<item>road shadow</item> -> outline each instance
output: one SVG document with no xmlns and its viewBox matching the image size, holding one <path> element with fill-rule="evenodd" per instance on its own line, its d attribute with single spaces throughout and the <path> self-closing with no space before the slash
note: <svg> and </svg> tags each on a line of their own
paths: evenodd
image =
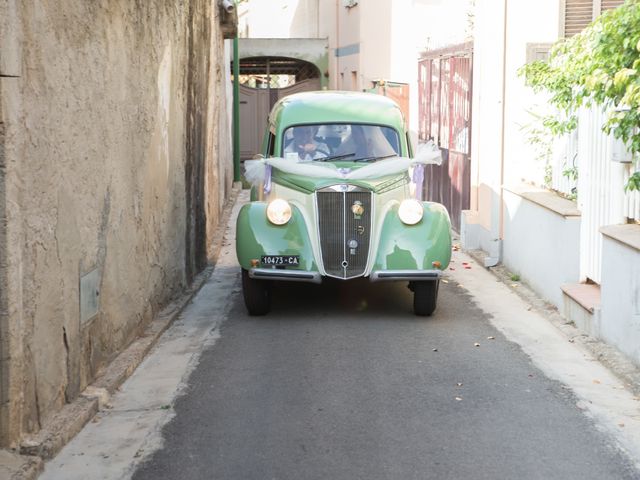
<svg viewBox="0 0 640 480">
<path fill-rule="evenodd" d="M 441 283 L 438 302 L 439 306 L 432 317 L 416 317 L 413 313 L 413 294 L 408 287 L 408 282 L 380 282 L 372 283 L 366 277 L 345 281 L 325 277 L 321 285 L 295 282 L 272 282 L 272 303 L 270 315 L 294 316 L 303 315 L 321 316 L 352 315 L 366 317 L 372 315 L 379 317 L 407 317 L 407 319 L 423 319 L 438 317 L 438 310 L 444 310 L 450 302 L 449 297 L 453 294 L 446 284 Z"/>
</svg>

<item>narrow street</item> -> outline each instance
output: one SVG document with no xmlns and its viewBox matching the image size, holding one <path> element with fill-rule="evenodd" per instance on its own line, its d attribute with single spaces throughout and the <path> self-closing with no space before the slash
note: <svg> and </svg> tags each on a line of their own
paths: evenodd
<svg viewBox="0 0 640 480">
<path fill-rule="evenodd" d="M 639 428 L 634 417 L 638 403 L 613 375 L 567 339 L 494 277 L 476 264 L 450 272 L 448 282 L 441 285 L 438 309 L 432 318 L 416 318 L 411 312 L 411 294 L 403 284 L 329 282 L 322 285 L 280 284 L 275 288 L 272 313 L 265 317 L 248 317 L 242 303 L 232 238 L 228 238 L 215 271 L 203 289 L 107 408 L 46 466 L 42 479 L 102 478 L 169 479 L 462 479 L 636 479 Z M 465 255 L 456 252 L 455 262 L 470 261 Z"/>
<path fill-rule="evenodd" d="M 0 0 L 0 480 L 456 480 L 460 479 L 517 480 L 640 480 L 640 0 L 548 0 L 543 2 L 460 0 L 224 0 L 64 2 Z"/>
</svg>

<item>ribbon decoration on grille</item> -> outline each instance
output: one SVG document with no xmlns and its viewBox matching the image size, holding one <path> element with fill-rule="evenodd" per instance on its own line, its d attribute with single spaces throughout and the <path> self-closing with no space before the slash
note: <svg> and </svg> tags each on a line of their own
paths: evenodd
<svg viewBox="0 0 640 480">
<path fill-rule="evenodd" d="M 441 165 L 442 159 L 440 149 L 431 141 L 419 145 L 414 158 L 404 157 L 395 157 L 368 164 L 360 168 L 354 169 L 339 168 L 332 163 L 314 162 L 295 162 L 279 157 L 274 157 L 245 161 L 245 177 L 248 182 L 257 187 L 263 186 L 265 194 L 271 191 L 271 181 L 272 167 L 286 173 L 314 178 L 334 178 L 340 180 L 367 180 L 400 173 L 404 171 L 408 171 L 410 167 L 415 166 L 412 179 L 416 185 L 416 195 L 422 195 L 422 185 L 424 178 L 424 165 L 434 164 Z"/>
</svg>

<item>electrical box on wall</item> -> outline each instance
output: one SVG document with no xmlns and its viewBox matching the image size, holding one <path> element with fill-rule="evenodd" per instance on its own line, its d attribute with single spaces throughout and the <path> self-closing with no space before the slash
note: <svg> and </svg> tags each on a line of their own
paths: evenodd
<svg viewBox="0 0 640 480">
<path fill-rule="evenodd" d="M 626 145 L 621 139 L 617 139 L 611 136 L 611 160 L 615 162 L 622 163 L 632 163 L 633 159 L 633 156 Z"/>
<path fill-rule="evenodd" d="M 81 325 L 87 322 L 97 315 L 99 311 L 99 300 L 101 276 L 99 269 L 95 269 L 80 277 L 80 289 L 79 293 L 80 307 L 80 319 Z"/>
</svg>

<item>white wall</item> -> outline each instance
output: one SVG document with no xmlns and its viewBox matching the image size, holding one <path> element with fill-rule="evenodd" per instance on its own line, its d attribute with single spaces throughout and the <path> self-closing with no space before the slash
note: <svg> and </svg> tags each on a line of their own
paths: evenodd
<svg viewBox="0 0 640 480">
<path fill-rule="evenodd" d="M 532 91 L 524 86 L 524 81 L 516 71 L 526 63 L 527 44 L 554 42 L 558 36 L 559 0 L 541 0 L 534 2 L 518 2 L 511 0 L 477 2 L 475 14 L 474 61 L 472 115 L 473 129 L 471 151 L 471 209 L 477 211 L 475 217 L 478 227 L 485 230 L 485 234 L 478 236 L 486 239 L 481 247 L 496 259 L 500 254 L 500 241 L 504 235 L 504 220 L 501 216 L 501 190 L 503 185 L 524 180 L 541 181 L 544 165 L 534 159 L 535 153 L 531 146 L 526 143 L 522 128 L 531 121 L 527 112 L 535 103 L 543 103 L 543 98 L 534 96 Z"/>
<path fill-rule="evenodd" d="M 307 14 L 307 3 L 303 0 L 253 0 L 240 5 L 240 15 L 239 26 L 241 32 L 245 31 L 244 25 L 248 24 L 249 38 L 293 38 L 292 29 L 299 35 L 294 36 L 308 37 L 317 35 L 317 31 L 311 36 L 309 31 L 314 29 L 316 24 Z M 294 26 L 294 18 L 300 6 L 305 11 L 298 23 Z"/>
<path fill-rule="evenodd" d="M 499 242 L 500 236 L 500 190 L 502 183 L 501 172 L 502 109 L 503 93 L 503 41 L 504 7 L 503 2 L 485 2 L 476 8 L 473 71 L 472 123 L 473 127 L 471 150 L 471 209 L 478 211 L 478 226 L 488 232 L 489 244 L 479 245 L 493 257 L 498 257 L 500 250 Z"/>
<path fill-rule="evenodd" d="M 440 48 L 465 42 L 471 37 L 470 29 L 473 9 L 471 0 L 407 0 L 414 14 L 406 17 L 405 29 L 408 24 L 414 35 L 414 41 L 410 44 L 419 46 L 420 50 Z M 394 8 L 397 3 L 404 3 L 393 0 Z"/>
<path fill-rule="evenodd" d="M 560 8 L 558 0 L 537 0 L 533 2 L 525 2 L 509 0 L 507 12 L 506 83 L 505 93 L 506 97 L 505 122 L 505 183 L 519 182 L 522 178 L 542 185 L 544 176 L 544 161 L 536 159 L 535 150 L 527 143 L 523 129 L 532 123 L 533 118 L 528 111 L 544 113 L 550 110 L 546 102 L 547 96 L 543 94 L 536 95 L 531 88 L 525 86 L 524 78 L 517 73 L 526 62 L 527 44 L 554 43 L 559 37 L 559 16 Z"/>
<path fill-rule="evenodd" d="M 579 274 L 579 255 L 580 217 L 561 215 L 509 191 L 504 192 L 505 220 L 503 256 L 503 264 L 513 273 L 517 274 L 544 298 L 560 309 L 563 304 L 563 295 L 560 287 L 564 284 L 577 282 Z"/>
<path fill-rule="evenodd" d="M 614 345 L 624 353 L 631 357 L 636 363 L 640 365 L 640 251 L 619 242 L 609 237 L 603 235 L 602 264 L 601 309 L 600 335 L 603 340 Z"/>
</svg>

